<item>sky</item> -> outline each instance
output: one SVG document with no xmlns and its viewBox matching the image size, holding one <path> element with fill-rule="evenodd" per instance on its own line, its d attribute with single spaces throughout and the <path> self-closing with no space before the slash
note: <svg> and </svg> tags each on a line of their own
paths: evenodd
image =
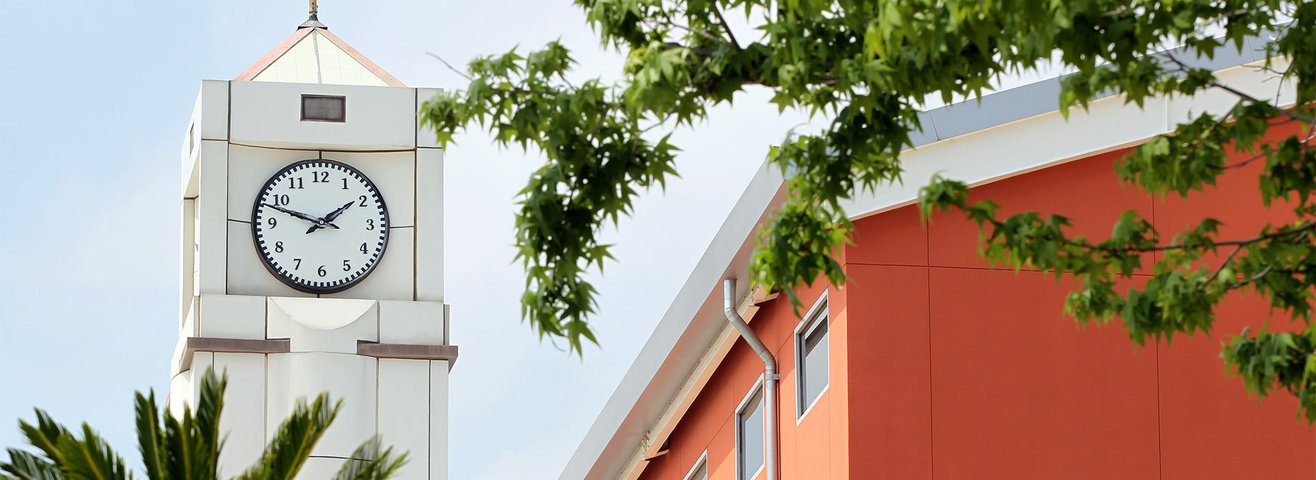
<svg viewBox="0 0 1316 480">
<path fill-rule="evenodd" d="M 5 187 L 0 190 L 0 448 L 22 445 L 16 423 L 38 405 L 66 424 L 90 422 L 133 464 L 138 464 L 130 405 L 133 391 L 167 391 L 169 358 L 177 340 L 177 298 L 179 269 L 180 149 L 201 79 L 231 79 L 287 37 L 306 18 L 306 2 L 257 0 L 203 1 L 44 2 L 0 0 L 0 41 L 7 66 L 0 70 L 0 159 Z M 592 320 L 600 343 L 577 357 L 538 339 L 520 319 L 518 302 L 523 275 L 512 248 L 515 194 L 543 159 L 533 153 L 498 149 L 482 131 L 461 135 L 445 159 L 446 302 L 451 304 L 452 339 L 462 350 L 450 381 L 450 479 L 555 479 L 767 153 L 769 145 L 805 120 L 797 114 L 780 115 L 763 92 L 751 91 L 738 98 L 735 109 L 717 108 L 705 123 L 675 131 L 681 177 L 638 200 L 633 217 L 605 233 L 617 259 L 598 280 L 600 308 Z M 365 1 L 320 0 L 320 18 L 331 30 L 409 86 L 461 88 L 464 80 L 425 54 L 430 51 L 460 65 L 478 55 L 539 46 L 559 38 L 579 60 L 578 78 L 618 79 L 622 56 L 602 49 L 580 11 L 567 0 Z"/>
</svg>

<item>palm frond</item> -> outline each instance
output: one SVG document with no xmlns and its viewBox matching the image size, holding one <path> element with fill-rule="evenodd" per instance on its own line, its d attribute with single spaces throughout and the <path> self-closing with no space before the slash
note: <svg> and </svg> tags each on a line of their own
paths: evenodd
<svg viewBox="0 0 1316 480">
<path fill-rule="evenodd" d="M 7 450 L 9 457 L 8 462 L 0 463 L 0 470 L 15 476 L 11 477 L 7 475 L 0 474 L 0 479 L 6 478 L 15 478 L 19 480 L 63 480 L 63 474 L 53 462 L 39 457 L 29 452 L 12 448 Z"/>
<path fill-rule="evenodd" d="M 164 474 L 164 435 L 159 416 L 159 411 L 153 390 L 147 398 L 140 393 L 136 393 L 135 400 L 136 426 L 140 452 L 142 457 L 147 477 L 151 480 L 163 480 L 167 478 Z"/>
<path fill-rule="evenodd" d="M 198 441 L 197 450 L 201 455 L 196 463 L 198 469 L 191 480 L 212 480 L 218 477 L 218 460 L 224 441 L 220 423 L 220 419 L 223 409 L 223 397 L 227 384 L 227 374 L 218 377 L 212 366 L 203 373 L 195 417 L 195 437 Z"/>
<path fill-rule="evenodd" d="M 61 460 L 57 462 L 64 475 L 71 480 L 130 480 L 132 477 L 121 456 L 114 452 L 105 440 L 98 435 L 88 424 L 82 426 L 82 439 L 69 435 L 61 436 L 56 445 L 60 453 Z"/>
<path fill-rule="evenodd" d="M 290 415 L 279 427 L 258 463 L 239 476 L 237 480 L 292 480 L 305 463 L 315 445 L 323 435 L 338 413 L 341 407 L 341 401 L 334 403 L 331 407 L 328 395 L 320 394 L 308 405 L 304 400 L 297 403 Z"/>
<path fill-rule="evenodd" d="M 185 405 L 181 417 L 170 415 L 164 415 L 164 466 L 165 478 L 172 480 L 187 480 L 191 477 L 192 467 L 192 459 L 198 455 L 194 450 L 195 439 L 193 441 L 191 432 L 193 423 L 191 409 Z"/>
<path fill-rule="evenodd" d="M 57 446 L 59 439 L 70 434 L 66 428 L 59 424 L 43 410 L 34 408 L 37 422 L 35 425 L 19 420 L 19 428 L 29 443 L 44 453 L 51 462 L 59 463 L 59 451 Z"/>
<path fill-rule="evenodd" d="M 394 456 L 392 447 L 385 448 L 382 452 L 380 450 L 382 443 L 378 436 L 374 436 L 362 444 L 354 451 L 341 469 L 334 475 L 333 480 L 385 480 L 392 476 L 407 460 L 407 453 Z"/>
<path fill-rule="evenodd" d="M 223 392 L 226 387 L 226 376 L 221 378 L 215 375 L 212 368 L 203 373 L 195 416 L 189 406 L 184 407 L 181 417 L 164 415 L 162 478 L 169 480 L 215 480 L 218 475 L 218 459 L 223 441 L 220 437 L 219 420 L 223 407 Z"/>
</svg>

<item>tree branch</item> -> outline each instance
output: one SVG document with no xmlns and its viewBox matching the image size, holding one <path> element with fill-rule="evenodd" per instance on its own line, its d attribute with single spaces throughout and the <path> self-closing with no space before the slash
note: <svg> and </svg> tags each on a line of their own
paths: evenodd
<svg viewBox="0 0 1316 480">
<path fill-rule="evenodd" d="M 1150 247 L 1116 247 L 1106 246 L 1070 239 L 1061 239 L 1062 242 L 1087 249 L 1110 253 L 1126 254 L 1131 253 L 1143 253 L 1189 249 L 1187 245 L 1180 244 L 1158 245 Z M 1316 221 L 1310 221 L 1298 226 L 1242 240 L 1230 240 L 1211 243 L 1214 247 L 1225 246 L 1233 246 L 1244 247 L 1259 242 L 1307 232 L 1316 229 Z M 1005 223 L 993 221 L 994 228 L 1002 228 Z"/>
<path fill-rule="evenodd" d="M 1309 123 L 1316 123 L 1316 117 L 1302 114 L 1295 111 L 1283 109 L 1267 101 L 1260 99 L 1238 89 L 1220 82 L 1213 77 L 1209 82 L 1210 86 L 1221 89 L 1242 99 L 1264 105 L 1275 113 Z M 1191 69 L 1187 64 L 1168 52 L 1164 55 L 1168 60 L 1178 66 L 1180 72 L 1187 73 Z"/>
<path fill-rule="evenodd" d="M 725 39 L 711 34 L 705 31 L 693 28 L 669 21 L 664 23 L 659 23 L 655 21 L 650 22 L 653 26 L 664 25 L 681 30 L 696 35 L 700 36 L 718 43 L 725 43 Z M 669 45 L 674 45 L 674 42 L 668 42 Z M 734 38 L 732 40 L 734 43 Z"/>
<path fill-rule="evenodd" d="M 1244 249 L 1244 245 L 1237 245 L 1234 249 L 1226 258 L 1222 260 L 1215 270 L 1212 273 L 1208 279 L 1213 279 L 1219 276 L 1225 267 L 1230 264 L 1235 257 Z"/>
<path fill-rule="evenodd" d="M 440 62 L 446 67 L 453 72 L 464 78 L 468 81 L 474 81 L 474 79 L 466 73 L 456 68 L 444 59 L 438 55 L 430 51 L 426 51 L 425 54 L 434 58 Z"/>
<path fill-rule="evenodd" d="M 720 24 L 727 34 L 731 43 L 738 51 L 742 49 L 728 23 L 725 19 L 720 10 L 716 5 L 709 7 L 718 19 Z"/>
</svg>

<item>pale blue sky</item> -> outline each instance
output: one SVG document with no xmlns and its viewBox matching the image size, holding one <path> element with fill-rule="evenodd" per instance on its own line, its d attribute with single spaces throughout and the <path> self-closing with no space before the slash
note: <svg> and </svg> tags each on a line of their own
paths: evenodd
<svg viewBox="0 0 1316 480">
<path fill-rule="evenodd" d="M 0 0 L 0 42 L 6 67 L 0 70 L 0 160 L 5 186 L 0 191 L 0 407 L 0 448 L 20 444 L 15 422 L 38 404 L 66 423 L 90 421 L 135 465 L 137 456 L 131 423 L 131 393 L 151 388 L 164 392 L 177 321 L 179 148 L 201 79 L 231 79 L 286 37 L 305 17 L 305 1 L 210 1 L 43 2 Z M 683 178 L 637 203 L 637 217 L 606 236 L 618 243 L 618 264 L 608 265 L 596 325 L 603 348 L 588 348 L 582 361 L 540 341 L 518 320 L 520 269 L 511 263 L 513 196 L 539 161 L 536 156 L 494 149 L 483 134 L 462 135 L 447 157 L 447 301 L 452 304 L 453 338 L 463 352 L 451 378 L 451 479 L 555 478 L 766 153 L 767 145 L 801 120 L 779 117 L 761 94 L 751 94 L 734 111 L 719 110 L 699 129 L 677 132 Z M 583 75 L 615 77 L 621 57 L 602 50 L 570 1 L 364 1 L 321 0 L 321 18 L 334 32 L 410 86 L 461 87 L 460 79 L 423 54 L 431 50 L 461 65 L 478 53 L 492 53 L 560 38 L 577 53 Z"/>
</svg>

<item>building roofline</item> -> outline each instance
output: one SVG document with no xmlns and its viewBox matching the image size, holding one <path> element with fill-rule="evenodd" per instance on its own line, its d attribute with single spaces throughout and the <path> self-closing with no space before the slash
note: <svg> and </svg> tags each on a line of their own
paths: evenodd
<svg viewBox="0 0 1316 480">
<path fill-rule="evenodd" d="M 1050 78 L 991 93 L 982 97 L 980 101 L 966 100 L 930 110 L 920 115 L 923 132 L 914 132 L 911 139 L 915 148 L 955 137 L 973 133 L 1031 117 L 1059 111 L 1059 100 L 1062 80 L 1067 74 Z M 1245 40 L 1241 52 L 1230 45 L 1218 47 L 1211 58 L 1196 57 L 1180 59 L 1191 68 L 1203 68 L 1215 71 L 1260 61 L 1266 58 L 1266 41 L 1259 37 L 1250 37 Z M 1113 96 L 1115 92 L 1105 92 L 1098 95 L 1096 100 Z M 1171 54 L 1185 53 L 1185 49 L 1180 48 L 1166 51 Z"/>
<path fill-rule="evenodd" d="M 381 67 L 362 54 L 346 42 L 325 28 L 318 31 L 335 44 L 364 67 L 385 82 L 388 86 L 401 87 L 405 87 L 405 84 L 390 74 Z"/>
<path fill-rule="evenodd" d="M 311 28 L 298 28 L 294 33 L 281 42 L 256 62 L 233 79 L 248 81 L 253 79 L 286 53 L 301 40 L 308 35 L 315 29 Z"/>
<path fill-rule="evenodd" d="M 910 134 L 914 147 L 903 154 L 904 182 L 873 192 L 860 192 L 843 205 L 849 217 L 859 218 L 906 205 L 916 200 L 917 190 L 936 173 L 978 185 L 1086 156 L 1127 146 L 1166 132 L 1192 111 L 1227 109 L 1232 103 L 1204 94 L 1196 98 L 1175 98 L 1137 108 L 1128 107 L 1112 93 L 1103 95 L 1085 112 L 1074 111 L 1067 120 L 1059 113 L 1060 76 L 926 111 L 919 116 L 924 131 Z M 653 425 L 688 399 L 676 398 L 691 373 L 726 323 L 722 318 L 718 286 L 720 279 L 746 276 L 755 230 L 785 198 L 784 181 L 778 169 L 764 162 L 751 181 L 561 473 L 560 479 L 600 479 L 633 478 L 638 475 L 634 460 L 646 446 L 664 440 L 650 437 L 663 426 Z M 1241 52 L 1230 46 L 1218 48 L 1211 58 L 1182 59 L 1192 67 L 1225 71 L 1254 90 L 1264 83 L 1269 98 L 1277 88 L 1257 78 L 1264 73 L 1243 66 L 1265 60 L 1265 40 L 1255 37 L 1247 39 Z M 1042 136 L 1037 148 L 1013 150 L 1008 158 L 981 159 L 981 152 L 1017 144 L 1015 136 Z M 1277 104 L 1292 103 L 1291 86 L 1287 97 L 1280 91 Z M 698 387 L 683 394 L 698 395 Z"/>
</svg>

